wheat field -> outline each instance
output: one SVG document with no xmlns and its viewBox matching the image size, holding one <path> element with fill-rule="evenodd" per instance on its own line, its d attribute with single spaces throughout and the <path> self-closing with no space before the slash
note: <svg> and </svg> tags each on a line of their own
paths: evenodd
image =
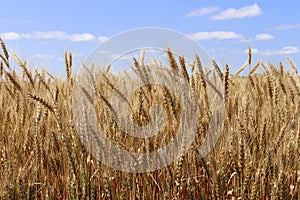
<svg viewBox="0 0 300 200">
<path fill-rule="evenodd" d="M 226 66 L 223 72 L 214 60 L 214 69 L 204 73 L 188 73 L 186 64 L 183 57 L 179 58 L 180 62 L 176 62 L 175 56 L 169 51 L 169 66 L 181 73 L 197 96 L 197 104 L 201 113 L 195 140 L 186 154 L 167 167 L 149 173 L 128 173 L 112 169 L 104 165 L 88 152 L 76 130 L 72 110 L 72 95 L 77 76 L 72 72 L 72 53 L 65 52 L 65 64 L 66 78 L 55 77 L 45 70 L 30 71 L 23 60 L 19 59 L 18 55 L 7 51 L 5 44 L 1 39 L 2 51 L 0 55 L 0 102 L 1 106 L 0 119 L 0 176 L 0 199 L 300 199 L 300 78 L 295 64 L 288 58 L 289 65 L 258 62 L 253 64 L 251 60 L 251 53 L 249 49 L 248 62 L 235 73 Z M 107 132 L 114 141 L 125 148 L 141 146 L 144 151 L 153 151 L 160 147 L 161 143 L 159 136 L 148 143 L 123 136 L 119 139 L 115 137 L 120 131 L 115 126 L 107 101 L 115 83 L 119 77 L 107 71 L 96 85 L 100 92 L 95 101 L 100 126 L 106 127 Z M 225 106 L 225 117 L 220 137 L 214 149 L 205 157 L 199 158 L 197 149 L 201 144 L 209 128 L 210 113 L 209 111 L 210 101 L 208 89 L 209 81 L 203 76 L 209 74 L 223 83 Z M 169 114 L 168 119 L 170 124 L 174 121 L 181 106 L 173 102 L 174 98 L 161 91 L 161 98 L 145 98 L 146 92 L 137 94 L 133 103 L 136 112 L 135 119 L 138 124 L 146 123 L 148 119 L 145 113 L 153 101 L 160 101 Z M 141 61 L 133 59 L 134 66 L 138 73 L 143 70 Z M 167 137 L 171 138 L 174 131 L 171 125 L 166 127 Z M 239 75 L 249 66 L 249 73 L 245 76 Z M 110 119 L 109 123 L 104 124 L 104 118 Z M 140 151 L 134 147 L 131 151 Z M 16 67 L 21 73 L 16 72 Z"/>
</svg>

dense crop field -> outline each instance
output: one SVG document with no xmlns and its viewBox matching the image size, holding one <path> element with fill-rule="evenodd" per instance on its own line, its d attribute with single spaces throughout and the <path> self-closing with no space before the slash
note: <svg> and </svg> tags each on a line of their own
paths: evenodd
<svg viewBox="0 0 300 200">
<path fill-rule="evenodd" d="M 7 199 L 300 199 L 300 79 L 295 64 L 290 60 L 288 66 L 260 62 L 252 64 L 250 51 L 247 64 L 234 74 L 226 65 L 224 73 L 214 61 L 214 68 L 210 71 L 203 69 L 204 74 L 195 71 L 188 73 L 183 57 L 178 64 L 170 51 L 169 54 L 170 68 L 179 71 L 187 79 L 196 95 L 201 114 L 195 139 L 188 152 L 168 167 L 147 173 L 127 173 L 110 168 L 97 161 L 85 148 L 75 127 L 72 109 L 72 95 L 77 76 L 72 73 L 72 54 L 66 52 L 65 59 L 66 78 L 55 78 L 45 70 L 29 71 L 25 61 L 19 59 L 17 55 L 7 52 L 5 45 L 1 40 L 2 53 L 1 58 L 0 102 L 1 106 L 0 117 L 0 199 Z M 107 103 L 111 91 L 118 77 L 107 70 L 96 86 L 98 90 L 95 106 L 101 126 L 106 127 L 107 133 L 117 143 L 133 151 L 151 151 L 157 149 L 161 144 L 160 138 L 155 138 L 149 143 L 137 142 L 123 135 L 118 141 L 116 135 L 121 131 L 116 128 Z M 204 158 L 199 158 L 197 150 L 201 144 L 209 128 L 210 112 L 210 94 L 207 89 L 214 79 L 222 80 L 225 97 L 225 118 L 218 142 L 213 150 Z M 137 109 L 135 122 L 145 124 L 145 111 L 149 106 L 149 102 L 162 100 L 162 104 L 169 114 L 168 121 L 176 121 L 176 112 L 180 110 L 180 105 L 173 105 L 173 97 L 163 92 L 159 93 L 162 98 L 145 98 L 148 92 L 136 94 L 133 109 Z M 145 65 L 138 59 L 133 61 L 137 73 Z M 246 67 L 251 68 L 247 76 L 239 76 Z M 166 128 L 167 138 L 172 136 L 172 126 Z M 201 68 L 200 62 L 195 62 L 193 68 Z M 213 76 L 211 83 L 203 76 Z M 104 118 L 112 120 L 106 124 L 102 124 Z M 263 71 L 258 74 L 257 69 Z"/>
</svg>

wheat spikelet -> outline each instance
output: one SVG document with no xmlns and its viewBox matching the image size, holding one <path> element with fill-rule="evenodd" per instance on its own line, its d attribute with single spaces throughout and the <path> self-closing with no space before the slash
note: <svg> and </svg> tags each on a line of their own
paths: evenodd
<svg viewBox="0 0 300 200">
<path fill-rule="evenodd" d="M 216 71 L 221 81 L 222 79 L 223 81 L 223 72 L 222 74 L 221 70 L 215 60 L 213 59 L 212 61 L 214 68 Z"/>
<path fill-rule="evenodd" d="M 149 120 L 147 116 L 146 112 L 144 108 L 144 103 L 145 99 L 144 101 L 146 95 L 143 89 L 141 88 L 138 92 L 138 116 L 136 117 L 139 125 L 141 125 L 146 122 L 146 124 Z"/>
<path fill-rule="evenodd" d="M 255 88 L 255 86 L 252 76 L 251 77 L 249 74 L 248 79 L 250 82 L 252 88 Z"/>
<path fill-rule="evenodd" d="M 185 61 L 184 57 L 182 56 L 179 57 L 179 58 L 181 69 L 182 74 L 185 79 L 189 82 L 189 76 L 186 68 Z"/>
<path fill-rule="evenodd" d="M 88 178 L 86 172 L 86 170 L 84 166 L 85 166 L 83 162 L 81 165 L 82 166 L 81 169 L 81 179 L 83 183 L 82 184 L 82 194 L 81 198 L 84 199 L 88 199 L 88 184 L 89 180 L 87 180 Z"/>
<path fill-rule="evenodd" d="M 229 80 L 228 82 L 229 78 L 229 68 L 227 64 L 226 66 L 224 76 L 224 89 L 225 93 L 224 96 L 225 94 L 224 99 L 226 104 L 228 100 L 229 86 Z"/>
<path fill-rule="evenodd" d="M 263 66 L 263 67 L 265 71 L 267 79 L 267 85 L 269 98 L 270 98 L 272 104 L 273 94 L 273 83 L 272 78 L 269 71 L 263 63 L 260 64 Z"/>
<path fill-rule="evenodd" d="M 179 69 L 179 68 L 173 54 L 170 49 L 167 49 L 168 58 L 169 58 L 170 67 L 176 71 L 180 70 Z"/>
<path fill-rule="evenodd" d="M 55 79 L 53 75 L 48 71 L 46 69 L 42 69 L 42 74 L 47 74 L 53 81 Z"/>
<path fill-rule="evenodd" d="M 108 181 L 108 178 L 105 174 L 103 178 L 104 193 L 105 198 L 109 200 L 112 200 L 111 190 L 110 189 Z"/>
<path fill-rule="evenodd" d="M 8 60 L 1 54 L 0 55 L 0 59 L 2 59 L 2 60 L 8 69 L 10 68 L 10 65 Z"/>
<path fill-rule="evenodd" d="M 288 57 L 286 57 L 287 60 L 290 65 L 293 69 L 296 74 L 298 74 L 298 71 L 296 66 L 292 60 Z"/>
<path fill-rule="evenodd" d="M 222 189 L 221 182 L 222 181 L 221 178 L 220 171 L 217 171 L 215 181 L 215 187 L 216 185 L 215 191 L 215 195 L 216 199 L 217 199 L 221 198 L 222 194 L 221 193 Z"/>
<path fill-rule="evenodd" d="M 57 104 L 58 101 L 59 93 L 59 88 L 58 83 L 56 80 L 55 87 L 54 100 Z"/>
<path fill-rule="evenodd" d="M 246 166 L 244 179 L 243 182 L 243 192 L 246 193 L 246 192 L 249 193 L 249 191 L 247 191 L 251 188 L 249 188 L 249 184 L 251 180 L 251 176 L 252 176 L 254 169 L 253 171 L 253 166 L 252 161 L 248 162 L 247 162 Z"/>
<path fill-rule="evenodd" d="M 64 53 L 65 65 L 65 69 L 68 82 L 69 81 L 71 76 L 71 68 L 69 60 L 69 55 L 71 55 L 67 52 Z"/>
<path fill-rule="evenodd" d="M 250 46 L 248 49 L 248 65 L 251 65 L 252 57 L 251 50 Z"/>
<path fill-rule="evenodd" d="M 19 178 L 19 182 L 18 180 L 20 195 L 21 199 L 26 200 L 27 199 L 26 196 L 26 192 L 25 192 L 23 180 Z"/>
<path fill-rule="evenodd" d="M 288 123 L 284 123 L 286 124 L 280 129 L 278 137 L 276 143 L 275 143 L 273 151 L 276 152 L 277 152 L 279 147 L 282 145 L 283 139 L 284 138 L 286 129 L 288 125 Z"/>
<path fill-rule="evenodd" d="M 286 198 L 288 194 L 288 187 L 286 183 L 286 175 L 284 171 L 281 171 L 280 174 L 279 182 L 278 185 L 279 183 L 278 198 L 279 200 L 283 200 L 286 199 Z"/>
<path fill-rule="evenodd" d="M 49 86 L 46 82 L 44 76 L 43 76 L 36 70 L 35 69 L 35 74 L 38 78 L 39 79 L 39 83 L 41 83 L 51 94 L 51 90 Z"/>
<path fill-rule="evenodd" d="M 200 58 L 197 54 L 195 57 L 195 65 L 196 65 L 201 76 L 204 78 L 205 74 L 203 68 Z"/>
<path fill-rule="evenodd" d="M 238 156 L 239 164 L 238 162 L 239 166 L 239 171 L 240 171 L 242 176 L 243 176 L 243 172 L 245 168 L 245 149 L 243 136 L 242 134 L 239 140 L 239 149 Z"/>
<path fill-rule="evenodd" d="M 4 72 L 3 62 L 1 60 L 0 62 L 0 78 L 3 76 Z"/>
<path fill-rule="evenodd" d="M 175 172 L 175 177 L 176 191 L 175 195 L 178 199 L 179 198 L 182 190 L 183 173 L 182 174 L 183 166 L 184 158 L 182 157 L 181 156 L 177 162 L 176 161 Z"/>
<path fill-rule="evenodd" d="M 17 56 L 13 51 L 12 54 L 14 60 L 19 66 L 23 68 L 24 64 Z"/>
<path fill-rule="evenodd" d="M 28 97 L 29 97 L 34 100 L 40 103 L 46 108 L 53 113 L 54 113 L 54 109 L 52 105 L 42 98 L 32 94 L 28 93 Z"/>
<path fill-rule="evenodd" d="M 72 69 L 73 59 L 72 53 L 69 53 L 69 65 L 68 63 L 70 70 L 70 77 L 72 73 Z"/>
<path fill-rule="evenodd" d="M 280 67 L 280 71 L 279 69 L 280 72 L 280 75 L 283 76 L 284 72 L 283 66 L 282 62 L 279 63 Z"/>
<path fill-rule="evenodd" d="M 13 98 L 15 98 L 16 95 L 14 91 L 11 87 L 9 87 L 11 86 L 6 83 L 4 83 L 4 88 L 5 86 L 6 91 L 8 91 L 9 95 Z"/>
<path fill-rule="evenodd" d="M 246 63 L 233 75 L 235 76 L 239 76 L 239 74 L 243 71 L 245 71 L 243 70 L 247 67 L 247 63 Z"/>
<path fill-rule="evenodd" d="M 80 86 L 80 88 L 89 102 L 91 105 L 94 105 L 94 99 L 93 98 L 89 93 L 84 87 Z"/>
<path fill-rule="evenodd" d="M 134 67 L 136 68 L 133 68 L 134 72 L 140 77 L 144 84 L 148 84 L 150 79 L 149 80 L 148 73 L 146 71 L 145 66 L 139 64 L 136 58 L 135 57 L 133 58 L 134 62 Z"/>
<path fill-rule="evenodd" d="M 258 61 L 251 70 L 250 69 L 249 75 L 251 75 L 257 70 L 261 63 L 261 61 Z"/>
<path fill-rule="evenodd" d="M 295 159 L 295 155 L 296 155 L 298 154 L 294 151 L 294 147 L 296 142 L 294 141 L 294 137 L 293 139 L 290 139 L 287 146 L 287 151 L 286 155 L 288 168 L 291 166 L 292 166 L 293 163 L 297 161 Z"/>
<path fill-rule="evenodd" d="M 273 85 L 273 89 L 274 99 L 275 106 L 276 104 L 279 108 L 280 105 L 279 104 L 279 93 L 278 84 L 277 86 L 276 81 Z"/>
<path fill-rule="evenodd" d="M 128 100 L 124 94 L 117 88 L 116 88 L 109 78 L 104 74 L 102 74 L 102 78 L 103 77 L 105 82 L 112 90 L 116 92 L 123 101 L 127 103 L 130 107 L 131 109 L 130 102 L 129 104 Z"/>
<path fill-rule="evenodd" d="M 42 110 L 41 109 L 40 102 L 38 102 L 37 105 L 36 115 L 35 122 L 37 126 L 40 121 L 41 117 L 41 112 Z"/>
<path fill-rule="evenodd" d="M 195 76 L 192 75 L 190 79 L 190 87 L 191 87 L 193 92 L 195 92 L 195 88 L 196 90 L 195 85 Z"/>
<path fill-rule="evenodd" d="M 251 190 L 250 199 L 257 199 L 258 194 L 259 192 L 260 176 L 260 172 L 261 171 L 257 170 L 255 176 L 255 180 L 251 187 Z"/>
<path fill-rule="evenodd" d="M 141 60 L 141 64 L 144 65 L 145 63 L 146 54 L 146 50 L 142 50 L 140 56 Z"/>
<path fill-rule="evenodd" d="M 37 114 L 35 121 L 36 122 L 35 125 L 35 131 L 34 144 L 34 148 L 36 157 L 35 162 L 36 167 L 38 167 L 42 161 L 41 158 L 41 153 L 42 155 L 41 150 L 42 152 L 40 145 L 39 129 L 38 122 L 38 115 L 40 114 Z M 40 109 L 38 107 L 37 111 L 38 113 Z M 37 173 L 36 176 L 36 182 L 38 178 L 37 177 Z"/>
<path fill-rule="evenodd" d="M 0 44 L 3 52 L 6 59 L 7 61 L 9 58 L 9 56 L 6 46 L 1 37 L 0 38 Z"/>
<path fill-rule="evenodd" d="M 13 85 L 15 88 L 16 89 L 20 91 L 21 92 L 22 92 L 22 88 L 19 82 L 11 73 L 7 72 L 5 74 L 6 76 Z"/>
<path fill-rule="evenodd" d="M 282 78 L 280 78 L 278 79 L 280 87 L 283 93 L 286 95 L 287 93 L 286 89 L 283 83 Z"/>
<path fill-rule="evenodd" d="M 297 93 L 298 96 L 300 96 L 300 90 L 298 86 L 297 85 L 296 81 L 295 81 L 293 76 L 288 73 L 288 76 L 291 82 L 294 89 Z"/>
<path fill-rule="evenodd" d="M 127 183 L 128 182 L 124 181 L 123 180 L 121 189 L 120 194 L 120 200 L 127 200 L 128 199 L 127 192 L 128 192 L 127 189 L 128 185 L 127 187 Z"/>
<path fill-rule="evenodd" d="M 267 160 L 265 172 L 266 176 L 265 174 L 267 181 L 271 182 L 272 180 L 273 182 L 274 172 L 273 162 L 272 153 L 270 152 L 268 152 L 267 156 Z"/>
<path fill-rule="evenodd" d="M 268 63 L 269 66 L 273 74 L 273 75 L 278 76 L 279 74 L 279 72 L 276 68 L 272 63 Z"/>
<path fill-rule="evenodd" d="M 13 51 L 12 54 L 12 55 L 15 61 L 22 69 L 25 74 L 29 80 L 32 86 L 34 86 L 34 81 L 32 75 L 28 70 L 26 66 L 26 62 L 23 63 L 17 56 Z"/>
<path fill-rule="evenodd" d="M 260 151 L 262 154 L 263 155 L 265 154 L 266 146 L 266 139 L 267 123 L 265 118 L 264 121 L 263 127 L 261 132 L 260 137 L 259 145 Z"/>
</svg>

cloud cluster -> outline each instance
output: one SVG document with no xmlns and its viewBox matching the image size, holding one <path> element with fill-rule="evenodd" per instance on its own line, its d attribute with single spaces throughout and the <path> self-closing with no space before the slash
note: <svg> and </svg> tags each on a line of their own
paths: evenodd
<svg viewBox="0 0 300 200">
<path fill-rule="evenodd" d="M 260 33 L 262 34 L 257 34 L 255 38 L 255 40 L 260 41 L 266 40 L 270 40 L 274 39 L 274 36 L 270 34 L 266 33 Z"/>
<path fill-rule="evenodd" d="M 281 48 L 283 49 L 277 50 L 267 50 L 262 52 L 262 54 L 267 56 L 278 55 L 285 55 L 299 53 L 299 49 L 297 47 L 293 46 L 289 46 L 285 47 Z"/>
<path fill-rule="evenodd" d="M 244 18 L 258 16 L 262 14 L 262 10 L 258 4 L 254 3 L 254 4 L 238 8 L 230 8 L 220 11 L 220 8 L 215 6 L 208 7 L 204 7 L 193 11 L 187 14 L 186 17 L 194 17 L 206 15 L 211 15 L 209 19 L 212 20 L 227 20 L 231 19 Z M 246 39 L 240 34 L 236 33 L 232 31 L 213 31 L 209 32 L 199 32 L 189 35 L 190 38 L 197 40 L 202 40 L 217 39 L 221 40 L 228 39 L 239 39 L 240 42 L 244 42 L 251 43 L 254 39 Z M 260 33 L 255 36 L 254 41 L 261 41 L 270 40 L 274 39 L 274 36 L 268 33 Z M 300 24 L 290 26 L 284 26 L 278 27 L 276 28 L 281 29 L 294 28 L 300 26 Z"/>
<path fill-rule="evenodd" d="M 226 20 L 231 19 L 242 18 L 258 16 L 262 14 L 262 10 L 256 3 L 251 5 L 242 7 L 237 9 L 235 8 L 229 8 L 225 10 L 210 17 L 211 20 Z M 190 17 L 202 16 L 208 14 L 212 14 L 220 10 L 218 7 L 205 7 L 193 11 L 189 13 L 185 16 Z"/>
<path fill-rule="evenodd" d="M 66 32 L 60 31 L 54 31 L 42 32 L 38 31 L 36 32 L 23 34 L 23 33 L 10 32 L 2 33 L 0 35 L 4 40 L 10 40 L 29 39 L 49 39 L 64 40 L 68 40 L 74 42 L 80 42 L 93 41 L 97 39 L 101 42 L 108 38 L 102 36 L 97 38 L 92 34 L 88 33 L 76 34 L 67 34 Z"/>
<path fill-rule="evenodd" d="M 282 25 L 275 27 L 275 30 L 284 30 L 295 29 L 300 28 L 300 24 L 286 24 Z"/>
<path fill-rule="evenodd" d="M 194 17 L 201 16 L 214 13 L 214 12 L 219 11 L 219 7 L 213 6 L 211 7 L 206 7 L 195 10 L 187 14 L 186 17 Z"/>
<path fill-rule="evenodd" d="M 217 39 L 221 40 L 230 39 L 237 39 L 242 38 L 242 35 L 236 33 L 231 31 L 213 31 L 211 32 L 199 32 L 191 34 L 188 35 L 189 38 L 196 40 L 204 40 Z"/>
<path fill-rule="evenodd" d="M 226 10 L 218 14 L 211 17 L 210 19 L 215 20 L 225 20 L 238 18 L 242 18 L 258 16 L 262 14 L 262 10 L 261 9 L 257 4 L 252 4 L 254 5 L 247 6 L 237 9 L 233 8 L 229 8 Z"/>
<path fill-rule="evenodd" d="M 261 51 L 255 48 L 252 48 L 251 51 L 253 54 L 259 54 L 265 56 L 283 55 L 295 54 L 300 52 L 300 51 L 297 47 L 293 46 L 286 46 L 281 49 L 277 50 L 263 50 Z M 244 49 L 244 53 L 248 53 L 248 49 L 246 49 L 245 51 Z"/>
</svg>

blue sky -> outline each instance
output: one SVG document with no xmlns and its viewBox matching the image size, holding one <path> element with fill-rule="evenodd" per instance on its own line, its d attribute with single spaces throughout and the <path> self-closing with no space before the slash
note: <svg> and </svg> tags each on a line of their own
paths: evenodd
<svg viewBox="0 0 300 200">
<path fill-rule="evenodd" d="M 300 14 L 297 0 L 275 1 L 252 1 L 248 0 L 240 1 L 233 0 L 223 1 L 212 0 L 208 1 L 165 0 L 139 1 L 135 0 L 121 1 L 80 1 L 76 0 L 70 1 L 34 1 L 30 0 L 24 1 L 12 1 L 1 2 L 0 23 L 0 35 L 6 43 L 10 50 L 15 51 L 21 58 L 26 59 L 31 68 L 46 68 L 52 73 L 56 74 L 64 71 L 63 55 L 65 50 L 72 51 L 76 64 L 85 59 L 95 47 L 106 39 L 121 32 L 136 28 L 149 27 L 158 27 L 172 29 L 188 35 L 199 43 L 208 51 L 209 55 L 216 59 L 222 68 L 228 62 L 232 72 L 238 69 L 247 59 L 246 49 L 251 46 L 254 60 L 272 61 L 275 65 L 280 61 L 285 61 L 286 56 L 291 57 L 297 65 L 300 61 Z"/>
</svg>

